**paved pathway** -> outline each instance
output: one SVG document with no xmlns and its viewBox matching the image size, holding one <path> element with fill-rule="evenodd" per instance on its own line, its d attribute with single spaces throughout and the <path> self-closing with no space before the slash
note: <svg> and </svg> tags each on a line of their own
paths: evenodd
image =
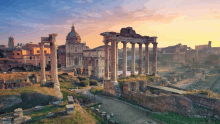
<svg viewBox="0 0 220 124">
<path fill-rule="evenodd" d="M 158 123 L 151 119 L 146 116 L 146 112 L 145 112 L 142 110 L 136 108 L 132 106 L 126 104 L 118 100 L 116 100 L 113 98 L 108 97 L 100 96 L 102 99 L 102 105 L 100 109 L 101 111 L 105 111 L 107 113 L 111 113 L 111 111 L 114 115 L 114 117 L 113 119 L 118 121 L 122 123 L 123 124 L 158 124 Z"/>
</svg>

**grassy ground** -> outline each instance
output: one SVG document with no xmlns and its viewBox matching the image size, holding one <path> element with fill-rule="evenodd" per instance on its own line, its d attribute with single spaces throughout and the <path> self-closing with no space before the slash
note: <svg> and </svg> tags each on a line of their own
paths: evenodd
<svg viewBox="0 0 220 124">
<path fill-rule="evenodd" d="M 31 114 L 26 115 L 32 117 L 32 121 L 28 123 L 34 123 L 32 124 L 39 123 L 51 123 L 68 124 L 72 123 L 81 124 L 93 124 L 102 122 L 99 120 L 97 121 L 93 116 L 95 115 L 88 111 L 89 112 L 88 114 L 85 110 L 81 109 L 81 106 L 75 103 L 76 107 L 74 113 L 65 117 L 63 114 L 59 114 L 60 111 L 65 111 L 65 105 L 68 104 L 67 101 L 67 96 L 70 95 L 80 99 L 85 99 L 85 98 L 79 95 L 68 90 L 69 89 L 75 88 L 76 86 L 79 87 L 73 83 L 74 77 L 70 76 L 63 75 L 59 75 L 59 78 L 61 91 L 63 95 L 63 101 L 66 101 L 60 105 L 62 106 L 57 107 L 51 106 L 53 105 L 48 105 L 49 103 L 55 95 L 55 91 L 53 88 L 47 87 L 41 87 L 39 83 L 32 86 L 24 87 L 23 88 L 11 89 L 0 90 L 0 97 L 15 95 L 21 95 L 22 103 L 13 106 L 6 109 L 0 111 L 2 113 L 7 112 L 11 112 L 15 109 L 18 108 L 22 108 L 23 110 L 35 107 L 35 106 L 40 105 L 42 106 L 47 105 L 41 111 L 35 112 L 32 111 Z M 36 100 L 36 97 L 30 98 L 30 94 L 42 94 L 46 96 L 50 96 L 51 97 L 41 98 L 37 98 Z M 46 118 L 46 114 L 48 114 L 48 112 L 53 112 L 57 116 L 50 118 Z"/>
<path fill-rule="evenodd" d="M 97 95 L 101 94 L 104 89 L 103 87 L 99 86 L 91 88 L 90 92 L 95 95 Z"/>
<path fill-rule="evenodd" d="M 220 124 L 220 122 L 212 118 L 208 119 L 210 118 L 200 118 L 192 117 L 184 116 L 171 112 L 167 112 L 169 113 L 153 113 L 148 115 L 156 119 L 166 123 L 169 124 L 203 124 L 201 123 L 208 124 Z"/>
</svg>

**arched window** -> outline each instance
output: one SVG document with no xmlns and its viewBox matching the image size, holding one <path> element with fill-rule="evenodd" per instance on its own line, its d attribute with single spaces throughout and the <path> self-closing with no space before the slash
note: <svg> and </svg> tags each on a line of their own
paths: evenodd
<svg viewBox="0 0 220 124">
<path fill-rule="evenodd" d="M 75 47 L 75 52 L 77 52 L 77 47 Z"/>
</svg>

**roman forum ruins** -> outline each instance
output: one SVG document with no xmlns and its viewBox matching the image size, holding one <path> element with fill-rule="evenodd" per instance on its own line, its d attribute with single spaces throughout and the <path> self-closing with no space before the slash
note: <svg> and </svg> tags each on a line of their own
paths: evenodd
<svg viewBox="0 0 220 124">
<path fill-rule="evenodd" d="M 126 28 L 122 28 L 120 32 L 121 33 L 111 32 L 106 32 L 99 34 L 102 35 L 104 38 L 103 42 L 105 43 L 105 78 L 106 80 L 110 80 L 114 83 L 117 83 L 118 61 L 118 43 L 121 42 L 123 43 L 123 76 L 126 76 L 127 68 L 127 43 L 131 43 L 132 47 L 131 56 L 132 54 L 131 61 L 131 74 L 134 74 L 135 72 L 135 44 L 139 44 L 139 65 L 138 74 L 143 74 L 142 69 L 142 62 L 143 58 L 142 51 L 142 45 L 145 44 L 145 74 L 149 75 L 149 51 L 148 47 L 151 42 L 153 45 L 153 58 L 152 67 L 153 75 L 155 75 L 157 71 L 157 45 L 158 43 L 156 41 L 157 37 L 142 36 L 138 34 L 135 33 L 135 29 L 134 31 L 131 26 Z M 109 58 L 108 43 L 111 42 L 111 79 L 109 77 Z"/>
<path fill-rule="evenodd" d="M 41 60 L 41 84 L 43 84 L 44 85 L 46 81 L 45 68 L 45 62 L 44 49 L 44 45 L 45 43 L 49 43 L 50 45 L 51 55 L 50 53 L 51 64 L 50 62 L 51 66 L 51 80 L 54 84 L 54 88 L 58 97 L 58 98 L 62 99 L 63 97 L 63 96 L 60 90 L 60 84 L 58 79 L 58 75 L 57 60 L 57 48 L 56 37 L 58 34 L 53 33 L 48 35 L 50 36 L 48 37 L 41 37 L 41 42 L 39 43 L 41 51 L 40 54 L 41 52 L 40 56 Z"/>
</svg>

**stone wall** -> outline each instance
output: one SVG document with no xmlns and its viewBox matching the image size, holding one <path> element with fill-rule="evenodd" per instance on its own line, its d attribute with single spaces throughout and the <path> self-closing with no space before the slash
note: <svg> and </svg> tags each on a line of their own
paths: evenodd
<svg viewBox="0 0 220 124">
<path fill-rule="evenodd" d="M 192 101 L 185 97 L 180 95 L 170 94 L 165 94 L 161 93 L 160 95 L 155 95 L 153 94 L 140 92 L 136 91 L 133 91 L 129 93 L 123 93 L 122 96 L 128 100 L 131 101 L 133 101 L 142 106 L 155 111 L 162 112 L 170 111 L 173 112 L 183 115 L 188 116 L 193 114 L 193 112 Z"/>
<path fill-rule="evenodd" d="M 116 95 L 116 91 L 114 85 L 114 83 L 109 80 L 105 80 L 103 81 L 104 85 L 104 89 L 103 94 L 106 95 Z"/>
<path fill-rule="evenodd" d="M 185 94 L 187 95 L 183 95 L 192 101 L 194 103 L 201 106 L 204 106 L 215 111 L 217 111 L 217 114 L 220 115 L 220 100 L 211 98 L 209 98 L 202 96 L 195 95 L 191 94 Z"/>
</svg>

